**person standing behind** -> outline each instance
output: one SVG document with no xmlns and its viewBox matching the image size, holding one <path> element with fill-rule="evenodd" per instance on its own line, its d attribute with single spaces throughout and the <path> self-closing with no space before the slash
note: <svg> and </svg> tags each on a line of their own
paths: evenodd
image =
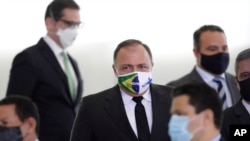
<svg viewBox="0 0 250 141">
<path fill-rule="evenodd" d="M 224 141 L 220 133 L 222 111 L 221 102 L 218 96 L 216 91 L 207 85 L 203 83 L 188 83 L 177 87 L 172 91 L 173 99 L 171 107 L 171 112 L 172 116 L 169 122 L 169 134 L 171 138 L 171 141 Z"/>
<path fill-rule="evenodd" d="M 152 84 L 152 73 L 153 61 L 152 54 L 149 47 L 145 44 L 138 40 L 132 39 L 121 42 L 114 51 L 114 58 L 113 70 L 118 80 L 118 84 L 111 88 L 95 94 L 89 95 L 83 98 L 81 102 L 80 108 L 73 127 L 71 137 L 71 141 L 147 141 L 170 141 L 167 131 L 167 125 L 170 115 L 169 111 L 171 102 L 170 91 L 173 89 L 167 86 Z"/>
<path fill-rule="evenodd" d="M 185 83 L 197 81 L 195 82 L 203 82 L 217 90 L 218 94 L 222 101 L 222 105 L 223 110 L 235 104 L 240 98 L 239 90 L 238 90 L 236 81 L 232 75 L 226 72 L 229 62 L 229 58 L 228 47 L 226 37 L 224 31 L 221 27 L 214 25 L 204 25 L 198 29 L 194 32 L 193 37 L 194 45 L 193 52 L 196 58 L 197 64 L 191 72 L 182 77 L 177 80 L 169 82 L 167 85 L 172 86 L 178 86 Z"/>
<path fill-rule="evenodd" d="M 6 97 L 0 101 L 0 140 L 3 141 L 38 141 L 39 121 L 39 115 L 38 110 L 36 105 L 30 98 L 22 96 L 8 96 L 10 97 Z"/>
<path fill-rule="evenodd" d="M 33 46 L 26 49 L 15 56 L 10 73 L 9 81 L 7 91 L 7 96 L 15 94 L 16 95 L 21 95 L 29 97 L 37 104 L 41 120 L 39 136 L 39 141 L 69 141 L 70 137 L 70 134 L 82 95 L 83 84 L 79 69 L 78 70 L 77 62 L 66 52 L 66 48 L 70 46 L 76 38 L 78 29 L 81 23 L 80 18 L 79 7 L 77 3 L 72 0 L 53 0 L 47 7 L 45 15 L 45 22 L 47 30 L 47 35 L 41 38 L 36 45 Z"/>
<path fill-rule="evenodd" d="M 244 50 L 237 55 L 235 65 L 235 70 L 237 77 L 238 82 L 240 89 L 240 93 L 242 97 L 242 99 L 238 101 L 235 105 L 224 111 L 223 114 L 222 135 L 226 138 L 224 139 L 230 140 L 230 125 L 250 125 L 250 50 L 249 48 L 245 50 Z M 249 140 L 249 139 L 250 138 L 246 139 Z"/>
</svg>

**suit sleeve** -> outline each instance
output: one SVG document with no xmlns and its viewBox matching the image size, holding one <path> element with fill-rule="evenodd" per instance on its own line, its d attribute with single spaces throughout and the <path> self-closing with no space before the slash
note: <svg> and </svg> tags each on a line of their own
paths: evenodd
<svg viewBox="0 0 250 141">
<path fill-rule="evenodd" d="M 7 89 L 7 96 L 10 95 L 18 95 L 31 96 L 34 89 L 36 85 L 37 78 L 36 76 L 34 59 L 32 59 L 31 54 L 30 54 L 27 52 L 23 52 L 19 54 L 14 58 L 12 66 L 10 73 L 9 81 Z"/>
<path fill-rule="evenodd" d="M 88 104 L 91 103 L 88 99 L 88 97 L 84 97 L 81 102 L 79 111 L 76 117 L 72 130 L 71 137 L 70 141 L 95 141 L 94 136 L 94 135 L 91 124 L 91 112 L 88 112 L 92 110 L 91 105 Z"/>
</svg>

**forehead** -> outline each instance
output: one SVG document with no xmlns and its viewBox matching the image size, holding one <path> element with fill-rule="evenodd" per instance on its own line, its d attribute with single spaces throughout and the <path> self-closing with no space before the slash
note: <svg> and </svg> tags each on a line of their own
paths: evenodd
<svg viewBox="0 0 250 141">
<path fill-rule="evenodd" d="M 61 18 L 65 18 L 63 19 L 73 21 L 79 22 L 80 20 L 80 14 L 78 9 L 66 8 L 63 10 L 63 17 Z"/>
<path fill-rule="evenodd" d="M 171 109 L 171 113 L 174 114 L 186 115 L 190 116 L 195 114 L 195 108 L 191 105 L 189 103 L 189 96 L 187 95 L 183 95 L 175 97 L 174 97 L 172 102 Z"/>
<path fill-rule="evenodd" d="M 246 60 L 241 60 L 238 65 L 238 72 L 239 74 L 243 72 L 250 72 L 250 59 L 244 59 Z"/>
<path fill-rule="evenodd" d="M 150 57 L 148 53 L 144 47 L 142 45 L 138 44 L 132 44 L 134 45 L 124 47 L 120 49 L 117 55 L 116 62 L 119 63 L 127 63 L 125 62 L 129 63 L 136 62 L 146 63 L 150 62 Z"/>
<path fill-rule="evenodd" d="M 0 121 L 8 119 L 9 120 L 11 120 L 16 121 L 16 118 L 17 120 L 18 118 L 17 122 L 18 120 L 19 122 L 19 118 L 18 117 L 16 114 L 15 109 L 15 105 L 11 104 L 9 105 L 1 105 L 0 108 Z"/>
<path fill-rule="evenodd" d="M 200 43 L 201 45 L 205 44 L 218 45 L 226 45 L 227 43 L 226 37 L 224 33 L 223 32 L 213 31 L 204 31 L 206 32 L 202 32 L 200 38 Z"/>
</svg>

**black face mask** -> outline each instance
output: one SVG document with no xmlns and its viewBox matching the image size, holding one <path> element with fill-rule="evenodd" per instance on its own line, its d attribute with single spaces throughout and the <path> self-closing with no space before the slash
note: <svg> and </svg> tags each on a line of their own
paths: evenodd
<svg viewBox="0 0 250 141">
<path fill-rule="evenodd" d="M 219 75 L 225 72 L 228 66 L 229 62 L 229 54 L 227 53 L 217 53 L 219 54 L 211 55 L 205 55 L 201 54 L 201 63 L 202 67 L 206 69 L 208 71 L 214 74 Z"/>
<path fill-rule="evenodd" d="M 0 126 L 0 141 L 21 141 L 23 140 L 21 132 L 20 127 L 8 127 Z"/>
<path fill-rule="evenodd" d="M 245 101 L 250 101 L 250 78 L 247 79 L 242 81 L 239 81 L 240 91 L 240 93 L 243 99 L 247 100 Z"/>
</svg>

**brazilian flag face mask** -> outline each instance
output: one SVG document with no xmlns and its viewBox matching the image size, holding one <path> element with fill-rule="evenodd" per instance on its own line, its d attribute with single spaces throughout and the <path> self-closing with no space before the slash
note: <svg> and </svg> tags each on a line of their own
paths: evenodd
<svg viewBox="0 0 250 141">
<path fill-rule="evenodd" d="M 146 91 L 150 85 L 152 81 L 152 73 L 150 72 L 134 72 L 123 75 L 118 75 L 118 82 L 121 87 L 128 92 L 134 94 L 140 94 Z"/>
</svg>

